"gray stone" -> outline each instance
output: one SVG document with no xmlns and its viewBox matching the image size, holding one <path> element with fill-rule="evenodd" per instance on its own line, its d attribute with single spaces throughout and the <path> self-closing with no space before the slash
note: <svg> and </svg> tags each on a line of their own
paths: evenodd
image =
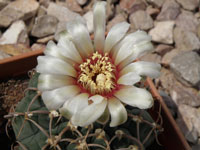
<svg viewBox="0 0 200 150">
<path fill-rule="evenodd" d="M 200 57 L 196 52 L 190 51 L 188 52 L 183 52 L 173 58 L 170 64 L 171 71 L 172 70 L 174 73 L 176 78 L 186 85 L 191 84 L 191 85 L 199 88 L 200 90 Z"/>
<path fill-rule="evenodd" d="M 165 0 L 147 0 L 147 2 L 157 7 L 162 7 L 163 4 Z"/>
<path fill-rule="evenodd" d="M 173 0 L 166 0 L 162 7 L 160 14 L 158 15 L 156 19 L 160 21 L 169 20 L 175 20 L 178 15 L 179 15 L 180 11 L 180 5 L 178 4 Z"/>
<path fill-rule="evenodd" d="M 89 31 L 89 33 L 92 33 L 94 29 L 93 24 L 93 11 L 89 11 L 83 15 L 83 17 L 86 21 L 87 27 Z"/>
<path fill-rule="evenodd" d="M 47 14 L 50 15 L 54 16 L 55 17 L 61 22 L 67 22 L 73 20 L 78 16 L 80 16 L 79 14 L 74 12 L 70 10 L 66 7 L 53 3 L 50 3 L 47 9 Z"/>
<path fill-rule="evenodd" d="M 75 0 L 81 5 L 82 5 L 86 4 L 88 0 Z"/>
<path fill-rule="evenodd" d="M 107 26 L 107 30 L 108 32 L 111 28 L 113 26 L 118 23 L 125 21 L 126 21 L 125 17 L 121 14 L 119 14 L 115 16 L 112 20 L 108 22 Z"/>
<path fill-rule="evenodd" d="M 196 89 L 192 88 L 186 87 L 183 85 L 177 82 L 176 81 L 170 90 L 169 88 L 170 94 L 170 95 L 172 99 L 177 106 L 183 104 L 184 104 L 194 107 L 199 107 L 200 105 L 200 95 Z"/>
<path fill-rule="evenodd" d="M 11 23 L 19 19 L 25 20 L 29 18 L 30 18 L 35 15 L 39 6 L 38 2 L 34 0 L 18 0 L 10 3 L 0 11 L 0 18 L 1 18 L 0 22 L 0 26 L 4 27 L 8 27 Z"/>
<path fill-rule="evenodd" d="M 199 24 L 199 22 L 195 16 L 194 16 L 192 12 L 186 11 L 182 11 L 182 12 L 177 18 L 175 22 L 176 26 L 182 28 L 184 30 L 191 31 L 195 33 L 197 32 L 197 28 Z"/>
<path fill-rule="evenodd" d="M 177 27 L 175 27 L 174 32 L 174 39 L 176 47 L 177 48 L 181 50 L 188 51 L 198 49 L 200 48 L 200 42 L 197 36 L 193 32 L 187 31 L 181 28 Z"/>
<path fill-rule="evenodd" d="M 192 150 L 200 150 L 200 142 L 198 143 L 194 145 L 192 145 Z M 200 137 L 199 140 L 200 141 Z"/>
<path fill-rule="evenodd" d="M 56 17 L 48 15 L 43 15 L 45 16 L 41 16 L 37 18 L 36 17 L 35 23 L 32 30 L 31 34 L 34 36 L 39 38 L 54 34 L 55 33 L 58 21 Z"/>
<path fill-rule="evenodd" d="M 152 40 L 156 42 L 158 42 L 166 44 L 172 44 L 173 42 L 173 28 L 175 23 L 173 22 L 175 21 L 164 21 L 160 22 L 157 22 L 156 21 L 155 26 L 154 28 L 150 30 L 149 35 L 152 36 Z"/>
<path fill-rule="evenodd" d="M 129 20 L 132 25 L 133 23 L 136 29 L 147 30 L 152 28 L 153 26 L 153 20 L 149 14 L 146 14 L 148 13 L 142 10 L 139 10 L 133 13 L 129 16 Z"/>
<path fill-rule="evenodd" d="M 173 58 L 179 54 L 180 53 L 182 52 L 178 49 L 175 49 L 171 50 L 172 51 L 166 53 L 162 58 L 162 62 L 161 63 L 166 66 L 170 66 L 169 65 Z"/>
<path fill-rule="evenodd" d="M 199 0 L 177 0 L 178 4 L 179 2 L 183 8 L 189 10 L 195 10 L 199 5 Z"/>
<path fill-rule="evenodd" d="M 183 104 L 178 106 L 178 110 L 179 114 L 178 113 L 179 119 L 177 122 L 180 128 L 184 134 L 185 138 L 189 141 L 193 143 L 196 143 L 198 139 L 198 136 L 200 136 L 200 110 Z"/>
<path fill-rule="evenodd" d="M 11 56 L 0 50 L 0 60 L 11 57 Z"/>
<path fill-rule="evenodd" d="M 4 32 L 4 33 L 0 39 L 0 44 L 9 44 L 24 43 L 25 43 L 27 46 L 29 42 L 26 26 L 24 22 L 25 21 L 20 20 L 15 22 Z"/>
</svg>

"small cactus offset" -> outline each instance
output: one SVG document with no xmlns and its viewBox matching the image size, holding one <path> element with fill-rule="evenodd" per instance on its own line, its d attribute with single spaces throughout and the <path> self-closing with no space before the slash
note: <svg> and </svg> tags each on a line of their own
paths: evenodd
<svg viewBox="0 0 200 150">
<path fill-rule="evenodd" d="M 9 114 L 7 117 L 10 117 L 13 129 L 16 137 L 16 141 L 19 146 L 19 150 L 86 150 L 98 150 L 102 149 L 109 150 L 115 150 L 119 149 L 124 150 L 142 150 L 147 148 L 151 145 L 154 140 L 157 140 L 157 134 L 161 131 L 161 127 L 158 123 L 161 118 L 158 118 L 155 122 L 149 113 L 145 110 L 143 110 L 129 106 L 126 107 L 128 114 L 128 120 L 123 124 L 116 127 L 109 127 L 109 120 L 103 125 L 97 122 L 94 123 L 85 127 L 77 127 L 72 125 L 69 120 L 68 120 L 56 111 L 49 111 L 45 106 L 43 102 L 41 96 L 41 92 L 37 88 L 38 78 L 39 74 L 35 72 L 30 81 L 28 89 L 25 92 L 25 96 L 16 107 L 15 112 Z"/>
</svg>

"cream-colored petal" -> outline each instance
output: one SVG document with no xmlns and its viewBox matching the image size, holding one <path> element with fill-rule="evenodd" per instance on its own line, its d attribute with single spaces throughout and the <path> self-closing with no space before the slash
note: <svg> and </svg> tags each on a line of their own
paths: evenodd
<svg viewBox="0 0 200 150">
<path fill-rule="evenodd" d="M 107 106 L 104 112 L 101 116 L 102 117 L 98 118 L 97 122 L 101 124 L 106 124 L 109 119 L 110 115 L 108 108 Z"/>
<path fill-rule="evenodd" d="M 126 122 L 127 118 L 127 112 L 124 106 L 117 98 L 114 97 L 108 100 L 108 108 L 111 115 L 111 118 L 110 127 L 114 127 L 122 124 Z"/>
<path fill-rule="evenodd" d="M 125 59 L 119 64 L 119 69 L 125 68 L 124 67 L 132 62 L 138 58 L 144 55 L 153 51 L 154 49 L 154 48 L 151 42 L 141 42 L 143 43 L 139 43 L 134 46 L 133 53 Z"/>
<path fill-rule="evenodd" d="M 83 126 L 81 127 L 89 125 L 97 120 L 104 112 L 107 105 L 107 100 L 103 100 L 102 102 L 97 104 L 95 103 L 90 104 L 90 105 L 81 111 L 72 116 L 71 120 L 72 124 L 78 126 Z"/>
<path fill-rule="evenodd" d="M 117 91 L 114 95 L 123 102 L 129 105 L 140 108 L 141 109 L 146 109 L 150 108 L 153 104 L 153 100 L 152 96 L 147 90 L 139 88 L 132 86 L 124 86 L 122 87 L 121 88 L 121 89 Z"/>
<path fill-rule="evenodd" d="M 66 34 L 62 34 L 60 37 L 59 41 L 58 42 L 58 49 L 61 54 L 66 57 L 80 64 L 81 62 L 82 64 L 82 59 L 74 44 L 69 38 L 67 32 Z"/>
<path fill-rule="evenodd" d="M 62 59 L 63 57 L 60 53 L 57 46 L 53 41 L 49 41 L 47 44 L 45 49 L 44 52 L 45 55 L 50 56 L 57 57 Z"/>
<path fill-rule="evenodd" d="M 71 86 L 67 86 L 52 90 L 53 91 L 44 91 L 42 94 L 42 98 L 44 103 L 49 110 L 55 110 L 60 108 L 67 100 L 72 98 L 78 94 L 79 92 L 80 94 L 80 88 L 78 86 L 74 85 L 69 85 Z"/>
<path fill-rule="evenodd" d="M 126 60 L 129 56 L 133 54 L 133 53 L 138 56 L 139 52 L 142 51 L 143 51 L 145 44 L 149 45 L 147 44 L 151 41 L 151 37 L 147 35 L 147 33 L 143 31 L 137 31 L 128 35 L 118 44 L 114 47 L 113 54 L 113 58 L 115 61 L 115 65 L 118 65 L 121 61 Z"/>
<path fill-rule="evenodd" d="M 109 53 L 113 46 L 117 44 L 117 42 L 118 42 L 124 37 L 130 26 L 131 25 L 126 22 L 122 22 L 120 23 L 119 23 L 113 26 L 108 33 L 108 34 L 105 41 L 104 51 L 105 53 Z"/>
<path fill-rule="evenodd" d="M 141 80 L 141 77 L 137 74 L 134 72 L 128 72 L 128 73 L 123 75 L 119 78 L 117 82 L 118 84 L 127 85 L 133 85 Z"/>
<path fill-rule="evenodd" d="M 62 87 L 68 85 L 72 85 L 76 83 L 75 79 L 69 76 L 64 75 L 60 75 L 46 74 L 40 74 L 38 80 L 38 89 L 41 91 L 52 90 L 56 88 Z"/>
<path fill-rule="evenodd" d="M 94 4 L 93 10 L 94 18 L 93 16 L 94 20 L 93 18 L 94 26 L 94 45 L 96 50 L 99 51 L 103 51 L 104 47 L 105 37 L 105 31 L 106 15 L 106 2 L 102 1 L 99 1 Z"/>
<path fill-rule="evenodd" d="M 86 93 L 82 93 L 68 100 L 64 103 L 63 107 L 59 109 L 60 113 L 67 118 L 70 119 L 72 115 L 76 114 L 77 112 L 81 111 L 88 106 L 88 99 L 89 95 Z"/>
<path fill-rule="evenodd" d="M 49 41 L 47 44 L 46 49 L 45 47 L 44 53 L 45 55 L 55 57 L 63 60 L 68 63 L 72 65 L 72 66 L 76 64 L 74 60 L 72 59 L 68 59 L 70 58 L 66 57 L 61 53 L 60 49 L 53 41 Z"/>
<path fill-rule="evenodd" d="M 55 57 L 47 56 L 40 56 L 38 57 L 37 58 L 38 64 L 36 68 L 36 69 L 39 73 L 48 74 L 53 74 L 64 75 L 68 75 L 74 77 L 76 77 L 76 71 L 71 65 L 64 61 Z"/>
<path fill-rule="evenodd" d="M 159 77 L 160 73 L 161 65 L 156 63 L 151 62 L 139 61 L 137 62 L 135 62 L 128 65 L 120 71 L 120 75 L 123 75 L 128 73 L 131 72 L 137 73 L 139 75 L 144 76 L 148 76 L 152 78 L 156 78 Z"/>
<path fill-rule="evenodd" d="M 100 95 L 95 95 L 90 97 L 89 96 L 89 100 L 93 101 L 91 102 L 97 104 L 101 103 L 104 99 L 104 97 Z"/>
<path fill-rule="evenodd" d="M 114 46 L 111 52 L 113 59 L 115 59 L 120 49 L 123 51 L 124 49 L 121 48 L 124 44 L 133 46 L 135 44 L 139 43 L 141 41 L 151 41 L 151 37 L 147 35 L 147 33 L 143 31 L 138 30 L 138 31 L 131 33 L 125 36 L 118 44 Z M 126 48 L 125 51 L 127 51 Z"/>
<path fill-rule="evenodd" d="M 81 18 L 78 17 L 74 19 L 74 20 L 67 23 L 67 30 L 72 37 L 72 41 L 73 41 L 77 49 L 82 57 L 82 58 L 90 56 L 94 51 L 91 39 L 90 40 L 90 36 L 87 28 L 85 24 L 83 24 L 83 22 Z"/>
</svg>

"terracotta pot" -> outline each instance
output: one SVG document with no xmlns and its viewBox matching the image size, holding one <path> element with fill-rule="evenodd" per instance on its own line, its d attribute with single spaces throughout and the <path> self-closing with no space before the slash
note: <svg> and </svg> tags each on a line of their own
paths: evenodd
<svg viewBox="0 0 200 150">
<path fill-rule="evenodd" d="M 29 52 L 16 56 L 11 57 L 1 60 L 0 61 L 0 69 L 1 71 L 0 75 L 0 79 L 4 79 L 10 77 L 16 76 L 22 74 L 27 73 L 27 71 L 32 69 L 36 66 L 37 62 L 36 60 L 37 56 L 42 55 L 43 53 L 43 49 Z"/>
<path fill-rule="evenodd" d="M 166 150 L 189 150 L 191 149 L 180 130 L 172 116 L 164 102 L 162 98 L 159 94 L 150 78 L 147 78 L 147 86 L 149 86 L 153 96 L 155 100 L 154 108 L 150 110 L 151 115 L 152 114 L 153 118 L 157 118 L 157 113 L 160 107 L 161 107 L 161 113 L 163 120 L 163 126 L 164 130 L 165 131 L 160 134 L 159 139 L 160 142 Z M 38 51 L 34 51 L 23 54 L 19 56 L 14 56 L 0 61 L 0 71 L 1 69 L 0 79 L 4 79 L 10 77 L 16 76 L 18 75 L 27 73 L 30 70 L 34 68 L 37 64 L 37 56 L 42 55 L 43 55 L 43 50 L 36 50 Z"/>
</svg>

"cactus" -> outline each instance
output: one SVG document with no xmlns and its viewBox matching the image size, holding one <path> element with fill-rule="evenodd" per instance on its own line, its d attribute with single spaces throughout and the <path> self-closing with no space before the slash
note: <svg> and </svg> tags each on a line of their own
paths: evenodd
<svg viewBox="0 0 200 150">
<path fill-rule="evenodd" d="M 45 106 L 41 98 L 41 93 L 37 89 L 38 73 L 34 73 L 31 80 L 30 80 L 28 89 L 25 92 L 25 96 L 16 107 L 15 112 L 8 115 L 11 119 L 12 125 L 16 138 L 16 140 L 19 145 L 19 150 L 37 150 L 41 149 L 45 150 L 48 149 L 52 150 L 56 149 L 60 150 L 91 149 L 104 149 L 108 150 L 123 149 L 137 150 L 138 149 L 145 149 L 150 146 L 155 139 L 157 139 L 157 136 L 160 130 L 160 125 L 152 119 L 151 115 L 145 110 L 142 110 L 128 106 L 126 106 L 128 113 L 128 118 L 127 122 L 119 126 L 115 127 L 109 127 L 109 121 L 103 125 L 97 122 L 93 123 L 93 124 L 86 127 L 76 127 L 71 124 L 67 119 L 61 116 L 58 112 L 54 111 L 49 112 Z"/>
</svg>

